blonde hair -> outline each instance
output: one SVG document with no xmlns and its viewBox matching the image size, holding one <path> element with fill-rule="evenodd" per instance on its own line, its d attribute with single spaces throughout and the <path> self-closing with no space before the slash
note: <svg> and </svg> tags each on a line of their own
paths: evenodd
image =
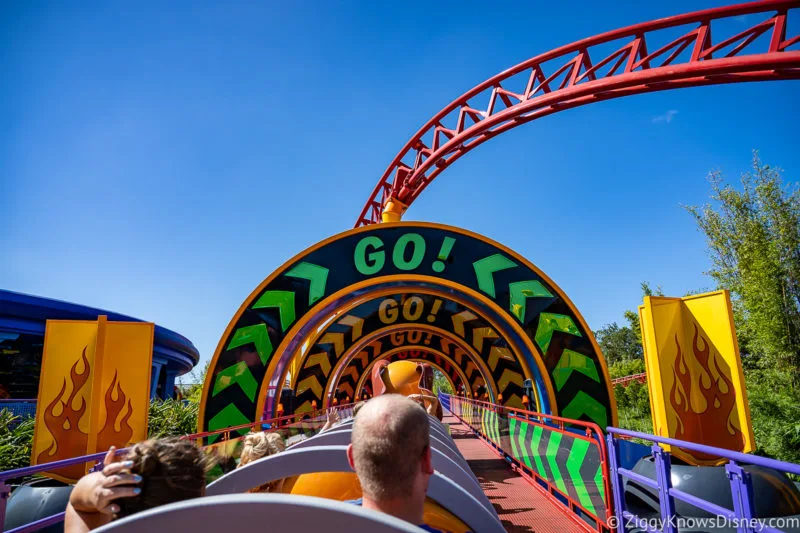
<svg viewBox="0 0 800 533">
<path fill-rule="evenodd" d="M 279 453 L 285 450 L 286 446 L 284 440 L 279 433 L 271 432 L 257 432 L 246 435 L 243 441 L 243 447 L 240 456 L 240 461 L 237 468 L 244 466 L 249 463 L 265 457 Z M 274 492 L 280 492 L 283 485 L 283 479 L 279 479 L 261 485 L 247 492 L 253 493 Z"/>
<path fill-rule="evenodd" d="M 251 462 L 267 456 L 279 453 L 285 450 L 286 447 L 283 438 L 277 433 L 258 432 L 246 435 L 243 441 L 243 446 L 240 457 L 239 467 L 243 466 Z"/>
</svg>

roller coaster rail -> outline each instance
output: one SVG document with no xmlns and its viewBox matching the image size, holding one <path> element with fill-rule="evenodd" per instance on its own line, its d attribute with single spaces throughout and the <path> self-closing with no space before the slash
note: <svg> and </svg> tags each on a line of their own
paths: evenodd
<svg viewBox="0 0 800 533">
<path fill-rule="evenodd" d="M 634 374 L 618 378 L 612 379 L 612 386 L 621 385 L 624 387 L 626 387 L 635 381 L 643 384 L 647 382 L 647 374 L 643 372 L 643 373 Z"/>
<path fill-rule="evenodd" d="M 496 75 L 463 94 L 429 120 L 405 145 L 384 172 L 356 220 L 355 227 L 379 223 L 389 201 L 400 203 L 392 209 L 405 210 L 437 176 L 463 155 L 488 140 L 517 126 L 563 110 L 620 97 L 670 89 L 750 81 L 761 81 L 800 78 L 800 51 L 788 49 L 800 43 L 800 34 L 787 35 L 787 19 L 790 12 L 796 14 L 800 4 L 797 0 L 768 0 L 711 9 L 650 21 L 590 37 L 536 56 Z M 720 28 L 719 20 L 767 13 L 767 18 L 729 37 L 730 28 Z M 673 29 L 696 24 L 677 39 L 668 37 Z M 605 45 L 617 48 L 611 55 L 600 49 Z"/>
</svg>

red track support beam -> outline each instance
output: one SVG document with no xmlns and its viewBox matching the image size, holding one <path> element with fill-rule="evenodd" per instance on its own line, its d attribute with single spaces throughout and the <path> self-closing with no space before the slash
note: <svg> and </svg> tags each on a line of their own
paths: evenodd
<svg viewBox="0 0 800 533">
<path fill-rule="evenodd" d="M 357 219 L 355 227 L 381 222 L 382 209 L 390 198 L 409 206 L 436 177 L 461 156 L 488 140 L 514 127 L 563 110 L 613 98 L 677 88 L 741 82 L 800 78 L 800 49 L 800 33 L 787 34 L 787 17 L 800 17 L 800 0 L 767 0 L 674 16 L 605 33 L 561 47 L 523 62 L 487 80 L 461 96 L 434 116 L 410 139 L 384 172 Z M 725 34 L 716 22 L 721 19 L 757 14 L 760 21 L 742 32 Z M 686 33 L 676 39 L 664 38 L 665 30 L 686 27 Z M 617 43 L 615 52 L 609 55 L 598 52 L 597 46 Z M 527 83 L 512 78 L 527 72 Z"/>
</svg>

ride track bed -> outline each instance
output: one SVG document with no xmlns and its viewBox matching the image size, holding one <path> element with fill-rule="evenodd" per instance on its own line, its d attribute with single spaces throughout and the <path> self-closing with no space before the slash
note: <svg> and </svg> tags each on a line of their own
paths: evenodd
<svg viewBox="0 0 800 533">
<path fill-rule="evenodd" d="M 554 503 L 541 490 L 517 473 L 513 471 L 508 463 L 501 458 L 495 450 L 485 443 L 467 426 L 447 411 L 443 420 L 448 427 L 457 447 L 480 482 L 482 488 L 497 512 L 505 529 L 510 533 L 536 532 L 541 533 L 584 533 L 592 530 L 588 527 L 583 527 L 568 515 L 565 508 Z"/>
</svg>

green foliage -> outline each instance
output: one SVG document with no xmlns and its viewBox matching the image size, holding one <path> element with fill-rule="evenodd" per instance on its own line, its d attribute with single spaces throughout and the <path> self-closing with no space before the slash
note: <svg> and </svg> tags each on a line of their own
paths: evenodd
<svg viewBox="0 0 800 533">
<path fill-rule="evenodd" d="M 618 361 L 609 365 L 609 371 L 611 379 L 614 379 L 645 372 L 645 366 L 643 357 L 638 359 L 626 360 Z"/>
<path fill-rule="evenodd" d="M 641 345 L 642 341 L 641 330 L 638 309 L 632 310 L 626 310 L 624 313 L 624 317 L 628 320 L 630 329 L 632 330 L 636 338 Z M 655 289 L 651 288 L 648 282 L 642 282 L 640 286 L 642 291 L 643 297 L 650 296 L 664 296 L 661 286 L 657 286 Z"/>
<path fill-rule="evenodd" d="M 642 342 L 638 310 L 626 310 L 623 315 L 628 322 L 628 326 L 620 326 L 615 322 L 605 326 L 594 333 L 599 345 L 609 366 L 621 361 L 637 360 L 643 358 Z M 647 282 L 641 282 L 642 296 L 664 296 L 660 286 L 653 290 Z"/>
<path fill-rule="evenodd" d="M 453 394 L 454 392 L 452 387 L 447 377 L 440 371 L 436 369 L 433 369 L 434 375 L 434 381 L 433 388 L 432 392 L 437 395 L 441 392 L 448 394 Z"/>
<path fill-rule="evenodd" d="M 800 393 L 793 387 L 787 374 L 772 370 L 760 370 L 752 369 L 745 372 L 747 392 L 750 406 L 757 454 L 800 464 Z"/>
<path fill-rule="evenodd" d="M 210 367 L 211 360 L 208 360 L 201 370 L 197 366 L 184 378 L 184 384 L 180 385 L 181 392 L 184 398 L 195 404 L 200 404 L 205 378 Z"/>
<path fill-rule="evenodd" d="M 619 427 L 626 429 L 652 434 L 653 430 L 648 388 L 646 384 L 642 384 L 638 382 L 632 382 L 626 387 L 619 385 L 615 387 L 614 391 L 617 402 L 618 410 Z"/>
<path fill-rule="evenodd" d="M 195 433 L 197 427 L 198 403 L 187 400 L 184 401 L 169 399 L 167 400 L 155 400 L 151 402 L 149 410 L 148 435 L 152 438 L 158 438 L 172 436 L 180 436 Z"/>
<path fill-rule="evenodd" d="M 641 343 L 632 328 L 624 326 L 621 327 L 615 322 L 602 328 L 595 333 L 599 345 L 609 365 L 619 362 L 629 361 L 643 358 L 643 352 Z"/>
<path fill-rule="evenodd" d="M 780 171 L 763 164 L 755 153 L 752 171 L 741 176 L 741 191 L 725 183 L 720 172 L 712 172 L 709 177 L 714 205 L 690 206 L 686 208 L 694 217 L 700 230 L 705 234 L 713 267 L 708 273 L 720 287 L 730 290 L 734 307 L 735 321 L 742 351 L 749 356 L 744 359 L 749 368 L 777 370 L 787 375 L 795 386 L 800 385 L 800 187 L 785 185 Z"/>
<path fill-rule="evenodd" d="M 35 419 L 31 417 L 22 418 L 15 416 L 7 409 L 1 409 L 0 414 L 0 471 L 15 469 L 29 466 L 32 446 Z"/>
</svg>

